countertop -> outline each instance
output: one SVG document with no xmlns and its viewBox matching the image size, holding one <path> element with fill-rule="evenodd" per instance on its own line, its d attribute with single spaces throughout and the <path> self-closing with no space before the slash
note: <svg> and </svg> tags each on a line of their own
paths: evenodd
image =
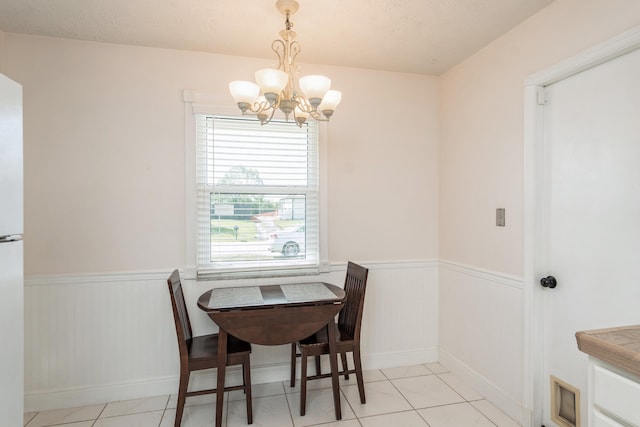
<svg viewBox="0 0 640 427">
<path fill-rule="evenodd" d="M 623 369 L 640 376 L 640 325 L 632 325 L 612 328 L 584 331 L 580 331 L 575 334 L 579 350 L 589 355 L 609 363 L 619 368 Z"/>
</svg>

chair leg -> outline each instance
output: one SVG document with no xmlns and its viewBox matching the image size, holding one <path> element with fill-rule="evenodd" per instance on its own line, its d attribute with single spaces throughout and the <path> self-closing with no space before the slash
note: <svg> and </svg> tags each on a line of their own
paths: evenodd
<svg viewBox="0 0 640 427">
<path fill-rule="evenodd" d="M 189 380 L 190 373 L 187 369 L 185 373 L 181 368 L 179 384 L 179 388 L 177 401 L 176 412 L 174 427 L 180 427 L 184 409 Z"/>
<path fill-rule="evenodd" d="M 315 364 L 316 374 L 319 375 L 320 375 L 322 370 L 321 367 L 321 357 L 322 356 L 319 355 L 315 356 Z"/>
<path fill-rule="evenodd" d="M 307 354 L 303 348 L 301 354 L 301 368 L 300 401 L 300 415 L 304 417 L 306 410 L 306 399 L 307 377 Z"/>
<path fill-rule="evenodd" d="M 292 343 L 291 346 L 291 372 L 290 385 L 292 388 L 295 387 L 296 364 L 296 359 L 297 355 L 296 348 L 296 343 Z"/>
<path fill-rule="evenodd" d="M 348 365 L 346 352 L 343 352 L 339 355 L 341 355 L 342 368 L 345 373 L 344 376 L 345 380 L 349 380 Z"/>
<path fill-rule="evenodd" d="M 244 363 L 243 361 L 242 368 L 243 366 L 242 373 L 242 378 L 243 392 L 246 396 L 246 386 L 247 382 L 246 375 L 246 370 L 245 368 L 246 358 Z"/>
<path fill-rule="evenodd" d="M 248 354 L 243 364 L 243 381 L 246 402 L 247 412 L 247 424 L 253 424 L 252 407 L 252 395 L 251 386 L 250 363 L 250 358 Z"/>
<path fill-rule="evenodd" d="M 365 404 L 366 402 L 364 386 L 363 375 L 361 361 L 360 349 L 356 347 L 353 351 L 353 355 L 356 374 L 361 404 Z"/>
</svg>

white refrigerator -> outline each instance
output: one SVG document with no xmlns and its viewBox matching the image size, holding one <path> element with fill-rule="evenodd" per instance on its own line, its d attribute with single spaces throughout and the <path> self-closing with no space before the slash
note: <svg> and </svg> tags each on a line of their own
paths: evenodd
<svg viewBox="0 0 640 427">
<path fill-rule="evenodd" d="M 23 157 L 22 86 L 0 73 L 0 426 L 22 426 L 24 407 L 24 292 L 23 243 L 22 239 L 23 227 Z"/>
</svg>

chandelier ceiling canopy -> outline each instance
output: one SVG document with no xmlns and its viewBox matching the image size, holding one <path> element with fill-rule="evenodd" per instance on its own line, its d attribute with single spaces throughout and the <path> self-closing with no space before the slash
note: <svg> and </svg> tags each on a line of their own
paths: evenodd
<svg viewBox="0 0 640 427">
<path fill-rule="evenodd" d="M 307 75 L 298 79 L 299 68 L 294 61 L 301 50 L 299 42 L 295 40 L 296 34 L 292 29 L 293 23 L 289 18 L 298 11 L 299 5 L 296 0 L 276 0 L 276 7 L 285 17 L 285 29 L 279 32 L 281 38 L 272 41 L 272 49 L 277 55 L 279 62 L 277 68 L 267 68 L 256 71 L 255 76 L 256 83 L 245 81 L 232 81 L 229 86 L 232 95 L 241 111 L 246 114 L 255 113 L 263 126 L 271 121 L 276 110 L 280 110 L 288 121 L 291 114 L 297 125 L 302 126 L 309 117 L 319 121 L 329 121 L 341 99 L 341 92 L 330 89 L 331 81 L 328 77 L 320 75 Z"/>
</svg>

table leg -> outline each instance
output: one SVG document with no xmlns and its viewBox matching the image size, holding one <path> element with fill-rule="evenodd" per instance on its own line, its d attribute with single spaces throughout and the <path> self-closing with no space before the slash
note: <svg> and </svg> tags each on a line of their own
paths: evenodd
<svg viewBox="0 0 640 427">
<path fill-rule="evenodd" d="M 216 398 L 216 418 L 215 427 L 222 427 L 222 422 L 225 379 L 226 370 L 227 348 L 227 332 L 220 328 L 218 336 L 218 362 L 217 375 Z"/>
<path fill-rule="evenodd" d="M 328 329 L 329 353 L 331 373 L 334 403 L 335 411 L 337 420 L 341 420 L 341 410 L 340 397 L 339 380 L 337 359 L 335 325 L 334 327 L 333 318 L 327 327 Z"/>
</svg>

